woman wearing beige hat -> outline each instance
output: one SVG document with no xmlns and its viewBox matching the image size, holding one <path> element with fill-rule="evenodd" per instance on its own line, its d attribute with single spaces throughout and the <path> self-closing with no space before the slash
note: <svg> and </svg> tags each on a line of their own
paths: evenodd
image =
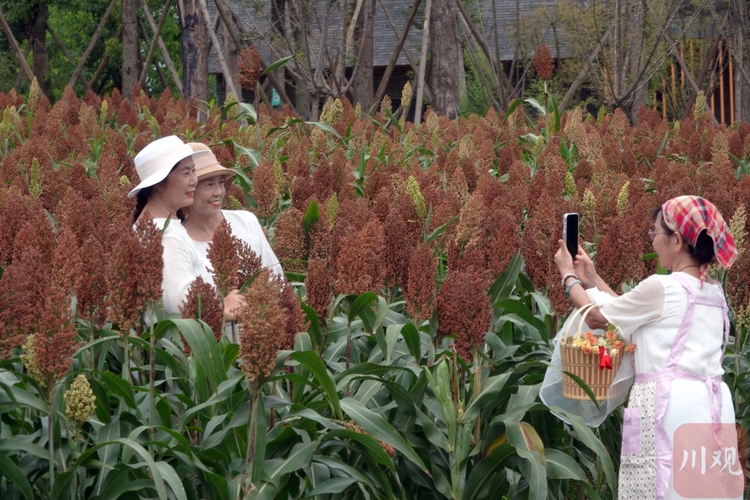
<svg viewBox="0 0 750 500">
<path fill-rule="evenodd" d="M 181 217 L 180 209 L 192 204 L 197 181 L 194 160 L 207 152 L 194 150 L 175 135 L 154 140 L 138 153 L 134 160 L 137 172 L 141 182 L 129 192 L 128 198 L 138 197 L 133 220 L 134 224 L 145 210 L 148 210 L 157 225 L 162 228 L 168 216 L 175 218 Z"/>
<path fill-rule="evenodd" d="M 225 193 L 225 181 L 235 175 L 234 171 L 221 166 L 207 145 L 199 143 L 190 143 L 189 146 L 197 153 L 204 153 L 195 163 L 198 182 L 194 192 L 193 202 L 189 207 L 189 215 L 182 225 L 186 232 L 163 240 L 171 255 L 168 262 L 165 258 L 165 283 L 169 280 L 169 293 L 165 284 L 164 308 L 168 312 L 178 312 L 180 306 L 185 299 L 191 284 L 198 276 L 208 283 L 213 284 L 213 278 L 210 271 L 211 265 L 207 255 L 215 231 L 223 220 L 227 220 L 234 236 L 239 238 L 249 245 L 261 259 L 263 266 L 281 275 L 284 271 L 270 246 L 256 217 L 251 212 L 240 210 L 222 210 L 221 206 Z M 244 298 L 235 290 L 224 298 L 225 321 L 233 321 L 235 316 L 230 312 L 244 304 Z"/>
</svg>

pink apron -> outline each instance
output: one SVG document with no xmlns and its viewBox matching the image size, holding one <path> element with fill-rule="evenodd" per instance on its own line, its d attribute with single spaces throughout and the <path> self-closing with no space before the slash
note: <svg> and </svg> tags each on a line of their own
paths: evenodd
<svg viewBox="0 0 750 500">
<path fill-rule="evenodd" d="M 728 339 L 730 325 L 728 317 L 728 309 L 724 298 L 696 296 L 690 284 L 682 277 L 677 274 L 671 274 L 673 278 L 684 287 L 688 295 L 688 306 L 680 325 L 664 369 L 657 372 L 639 373 L 636 368 L 635 385 L 655 382 L 655 390 L 653 394 L 653 433 L 646 435 L 646 439 L 652 439 L 655 455 L 655 498 L 659 500 L 663 499 L 669 487 L 672 470 L 672 456 L 673 452 L 669 437 L 662 424 L 669 404 L 670 391 L 673 379 L 683 379 L 704 382 L 708 388 L 710 412 L 716 441 L 720 448 L 724 448 L 717 433 L 720 422 L 722 399 L 721 387 L 723 378 L 716 376 L 701 377 L 693 373 L 675 368 L 683 352 L 693 321 L 695 303 L 722 308 L 725 328 L 724 335 L 724 347 L 722 351 L 722 360 Z M 622 453 L 636 453 L 636 449 L 641 447 L 641 429 L 633 429 L 633 425 L 640 425 L 640 417 L 642 408 L 629 408 L 626 411 L 623 428 L 623 440 Z M 639 472 L 640 478 L 631 473 L 624 485 L 621 475 L 620 488 L 627 490 L 632 481 L 639 479 L 647 483 L 654 478 L 642 477 L 651 475 Z M 643 400 L 651 400 L 648 396 Z M 626 468 L 631 464 L 623 464 Z M 640 465 L 647 465 L 642 461 Z"/>
</svg>

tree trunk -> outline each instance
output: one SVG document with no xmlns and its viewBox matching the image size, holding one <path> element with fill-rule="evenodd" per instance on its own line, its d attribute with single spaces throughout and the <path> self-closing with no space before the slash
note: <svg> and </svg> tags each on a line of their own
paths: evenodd
<svg viewBox="0 0 750 500">
<path fill-rule="evenodd" d="M 208 30 L 203 18 L 198 0 L 188 0 L 178 3 L 183 10 L 180 14 L 182 37 L 181 35 L 183 75 L 183 84 L 184 98 L 189 99 L 193 97 L 204 101 L 208 101 L 208 55 L 211 44 L 208 34 Z"/>
<path fill-rule="evenodd" d="M 309 0 L 300 0 L 293 3 L 291 8 L 292 26 L 292 35 L 296 52 L 302 54 L 310 54 L 304 31 L 306 27 L 299 19 L 310 19 L 311 11 Z M 311 120 L 311 103 L 312 99 L 307 81 L 301 71 L 297 71 L 298 76 L 294 78 L 295 106 L 298 113 L 306 120 Z"/>
<path fill-rule="evenodd" d="M 362 110 L 368 110 L 373 101 L 374 82 L 373 71 L 373 31 L 375 8 L 375 0 L 364 0 L 355 31 L 355 37 L 356 41 L 354 49 L 354 53 L 359 53 L 359 59 L 357 62 L 356 74 L 353 75 L 354 80 L 352 86 L 352 96 L 354 105 L 360 103 Z"/>
<path fill-rule="evenodd" d="M 138 25 L 138 19 L 137 15 L 138 7 L 138 0 L 122 0 L 121 7 L 121 20 L 123 28 L 122 41 L 123 52 L 122 57 L 122 84 L 121 92 L 124 98 L 133 99 L 133 85 L 138 82 L 140 74 L 138 65 L 140 52 L 139 48 Z"/>
<path fill-rule="evenodd" d="M 750 89 L 746 78 L 743 72 L 747 75 L 749 67 L 746 64 L 745 49 L 744 45 L 745 39 L 744 28 L 748 13 L 745 1 L 734 1 L 732 7 L 734 7 L 735 15 L 731 16 L 732 20 L 732 45 L 730 49 L 734 54 L 734 89 L 735 121 L 745 120 L 746 121 L 750 120 Z"/>
<path fill-rule="evenodd" d="M 436 113 L 454 119 L 458 116 L 459 96 L 459 72 L 458 68 L 459 60 L 459 44 L 457 38 L 455 26 L 455 16 L 451 0 L 433 0 L 430 18 L 430 42 L 431 62 L 430 83 L 433 93 L 433 100 L 431 104 Z"/>
<path fill-rule="evenodd" d="M 38 2 L 37 7 L 36 16 L 29 26 L 29 42 L 33 49 L 33 73 L 36 78 L 42 92 L 49 97 L 50 85 L 47 77 L 49 73 L 49 61 L 46 42 L 46 27 L 49 14 L 47 4 L 43 2 Z"/>
</svg>

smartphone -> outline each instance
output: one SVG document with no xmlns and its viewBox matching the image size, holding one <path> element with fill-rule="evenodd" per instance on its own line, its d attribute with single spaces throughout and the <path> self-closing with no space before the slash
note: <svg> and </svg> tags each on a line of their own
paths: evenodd
<svg viewBox="0 0 750 500">
<path fill-rule="evenodd" d="M 565 242 L 568 250 L 575 261 L 579 244 L 579 213 L 566 213 L 563 217 L 563 239 Z"/>
</svg>

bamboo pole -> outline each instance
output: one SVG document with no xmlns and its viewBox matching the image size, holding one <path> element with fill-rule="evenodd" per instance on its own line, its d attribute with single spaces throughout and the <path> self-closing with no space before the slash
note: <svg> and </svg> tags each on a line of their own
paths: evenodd
<svg viewBox="0 0 750 500">
<path fill-rule="evenodd" d="M 719 59 L 719 100 L 720 110 L 721 124 L 725 124 L 725 112 L 724 105 L 725 101 L 724 92 L 724 79 L 723 56 L 723 45 L 721 41 L 719 43 L 719 53 L 718 51 Z"/>
<path fill-rule="evenodd" d="M 65 47 L 61 39 L 57 35 L 49 24 L 48 22 L 46 25 L 47 32 L 51 35 L 53 39 L 60 49 L 61 51 L 68 61 L 73 62 L 71 55 L 69 53 Z M 79 78 L 83 84 L 88 90 L 92 90 L 90 83 L 86 78 L 82 71 L 79 75 Z"/>
<path fill-rule="evenodd" d="M 734 91 L 734 79 L 733 62 L 733 58 L 729 56 L 729 89 L 730 111 L 730 123 L 733 124 L 735 123 L 735 114 Z M 732 43 L 731 38 L 728 45 L 730 51 L 731 51 Z"/>
<path fill-rule="evenodd" d="M 145 82 L 146 76 L 148 72 L 148 68 L 151 63 L 155 49 L 165 22 L 171 4 L 171 0 L 166 0 L 162 12 L 159 23 L 153 35 L 153 37 L 150 43 L 146 58 L 144 62 L 139 80 L 139 86 L 143 89 Z"/>
<path fill-rule="evenodd" d="M 157 42 L 165 64 L 180 95 L 183 96 L 184 94 L 182 81 L 177 71 L 161 36 L 158 36 Z M 140 3 L 148 23 L 153 33 L 157 33 L 157 26 L 149 10 L 145 0 L 140 0 Z"/>
<path fill-rule="evenodd" d="M 223 23 L 227 27 L 227 31 L 232 38 L 237 48 L 239 49 L 244 46 L 241 42 L 236 32 L 231 28 L 230 21 L 226 16 L 230 13 L 235 25 L 240 32 L 246 35 L 246 32 L 240 21 L 240 18 L 233 12 L 229 6 L 223 5 L 223 0 L 215 0 L 219 14 Z M 284 81 L 278 82 L 272 71 L 264 75 L 272 86 L 276 89 L 282 101 L 292 110 L 296 111 L 294 107 L 286 93 Z M 259 53 L 261 71 L 265 71 L 268 66 Z"/>
<path fill-rule="evenodd" d="M 418 81 L 415 114 L 415 125 L 418 126 L 421 122 L 422 106 L 424 86 L 425 69 L 426 65 L 428 42 L 429 44 L 429 24 L 431 12 L 432 0 L 427 0 L 425 11 L 425 19 L 423 28 L 423 32 L 421 52 Z"/>
<path fill-rule="evenodd" d="M 71 87 L 74 85 L 80 74 L 86 61 L 92 52 L 102 33 L 105 25 L 111 14 L 118 0 L 111 0 L 97 28 L 86 49 L 80 59 L 68 83 Z"/>
<path fill-rule="evenodd" d="M 1 10 L 0 11 L 0 24 L 5 35 L 19 61 L 22 70 L 25 74 L 30 82 L 33 81 L 34 76 L 32 71 L 22 53 L 20 48 Z"/>
<path fill-rule="evenodd" d="M 369 111 L 372 112 L 380 102 L 385 92 L 388 83 L 395 67 L 399 54 L 404 47 L 404 43 L 409 32 L 412 23 L 418 11 L 421 0 L 415 0 L 402 32 L 401 33 L 397 44 L 375 94 L 373 108 Z M 394 27 L 395 33 L 395 26 L 387 9 L 385 3 L 381 1 L 381 4 L 389 20 Z M 407 58 L 410 59 L 409 55 L 407 50 Z"/>
<path fill-rule="evenodd" d="M 25 71 L 21 70 L 17 73 L 15 82 L 13 88 L 18 92 L 21 81 L 24 75 L 24 72 Z M 31 47 L 31 44 L 27 44 L 26 48 L 24 50 L 24 60 L 26 60 L 30 51 Z"/>
</svg>

